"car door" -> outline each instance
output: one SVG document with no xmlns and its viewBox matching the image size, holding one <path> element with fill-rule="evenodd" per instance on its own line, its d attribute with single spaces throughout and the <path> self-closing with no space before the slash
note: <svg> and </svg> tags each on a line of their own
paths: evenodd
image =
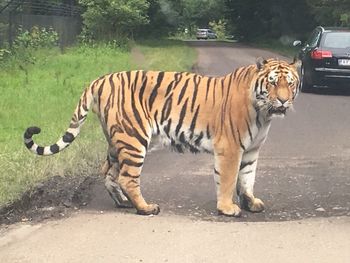
<svg viewBox="0 0 350 263">
<path fill-rule="evenodd" d="M 313 61 L 310 54 L 319 44 L 321 35 L 322 32 L 320 28 L 316 28 L 311 34 L 307 41 L 304 44 L 299 53 L 299 59 L 301 59 L 302 63 L 302 70 L 304 70 L 305 77 L 307 82 L 310 83 L 311 81 L 311 76 L 314 65 L 313 66 Z"/>
</svg>

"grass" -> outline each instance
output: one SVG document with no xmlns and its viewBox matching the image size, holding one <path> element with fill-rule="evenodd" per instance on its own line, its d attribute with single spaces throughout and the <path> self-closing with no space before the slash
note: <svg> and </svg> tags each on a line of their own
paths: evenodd
<svg viewBox="0 0 350 263">
<path fill-rule="evenodd" d="M 194 49 L 184 45 L 182 41 L 176 40 L 161 40 L 156 41 L 152 40 L 145 40 L 136 45 L 136 46 L 141 52 L 144 56 L 144 62 L 141 69 L 151 70 L 174 71 L 186 71 L 190 70 L 194 63 L 197 55 Z"/>
<path fill-rule="evenodd" d="M 22 137 L 25 130 L 28 126 L 36 125 L 42 128 L 42 133 L 35 138 L 38 143 L 47 145 L 55 142 L 67 128 L 75 107 L 84 88 L 94 79 L 106 73 L 141 68 L 146 69 L 184 71 L 189 70 L 195 60 L 195 51 L 178 41 L 160 40 L 158 41 L 146 41 L 135 44 L 145 58 L 143 65 L 138 65 L 132 58 L 130 51 L 106 45 L 98 45 L 93 47 L 79 46 L 68 48 L 62 53 L 57 49 L 43 49 L 32 52 L 36 63 L 25 63 L 18 58 L 14 58 L 0 65 L 0 91 L 1 95 L 0 112 L 0 171 L 0 205 L 7 203 L 19 197 L 22 192 L 47 176 L 56 175 L 89 175 L 98 173 L 100 161 L 104 158 L 107 146 L 98 121 L 94 114 L 90 114 L 88 119 L 78 139 L 67 149 L 61 153 L 48 157 L 41 157 L 30 153 L 24 146 Z"/>
</svg>

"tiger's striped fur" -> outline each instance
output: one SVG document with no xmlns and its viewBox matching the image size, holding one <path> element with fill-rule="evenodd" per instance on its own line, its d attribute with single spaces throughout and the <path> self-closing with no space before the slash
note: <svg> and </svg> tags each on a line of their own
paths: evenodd
<svg viewBox="0 0 350 263">
<path fill-rule="evenodd" d="M 210 77 L 184 72 L 133 71 L 121 72 L 106 75 L 96 80 L 84 91 L 75 110 L 68 129 L 62 138 L 55 144 L 43 147 L 33 142 L 32 136 L 39 133 L 40 129 L 36 127 L 27 128 L 23 138 L 28 149 L 39 155 L 49 155 L 57 153 L 69 146 L 79 133 L 91 107 L 98 116 L 109 145 L 107 159 L 102 170 L 106 178 L 106 188 L 118 206 L 134 206 L 140 214 L 156 214 L 160 211 L 158 205 L 146 203 L 140 191 L 140 176 L 146 153 L 153 134 L 160 135 L 177 151 L 206 152 L 214 154 L 215 158 L 214 176 L 217 187 L 217 208 L 220 213 L 230 216 L 240 216 L 241 208 L 234 202 L 237 192 L 242 207 L 257 212 L 264 210 L 264 203 L 259 199 L 254 197 L 253 190 L 259 149 L 265 140 L 273 117 L 285 115 L 287 109 L 291 107 L 298 92 L 299 79 L 295 65 L 280 60 L 270 59 L 257 62 L 257 64 L 239 68 L 230 74 L 222 77 Z"/>
</svg>

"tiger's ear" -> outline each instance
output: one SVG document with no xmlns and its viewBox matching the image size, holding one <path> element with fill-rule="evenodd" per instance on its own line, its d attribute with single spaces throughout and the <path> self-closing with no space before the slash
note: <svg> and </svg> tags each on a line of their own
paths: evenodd
<svg viewBox="0 0 350 263">
<path fill-rule="evenodd" d="M 267 60 L 261 57 L 258 57 L 256 60 L 256 65 L 259 71 L 260 70 L 261 70 L 267 62 Z"/>
</svg>

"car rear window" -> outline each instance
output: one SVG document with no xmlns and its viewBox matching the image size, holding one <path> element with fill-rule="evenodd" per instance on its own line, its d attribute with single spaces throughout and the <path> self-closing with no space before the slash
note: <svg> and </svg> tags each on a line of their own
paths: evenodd
<svg viewBox="0 0 350 263">
<path fill-rule="evenodd" d="M 325 48 L 349 48 L 350 46 L 350 32 L 330 32 L 324 35 L 323 46 Z"/>
</svg>

